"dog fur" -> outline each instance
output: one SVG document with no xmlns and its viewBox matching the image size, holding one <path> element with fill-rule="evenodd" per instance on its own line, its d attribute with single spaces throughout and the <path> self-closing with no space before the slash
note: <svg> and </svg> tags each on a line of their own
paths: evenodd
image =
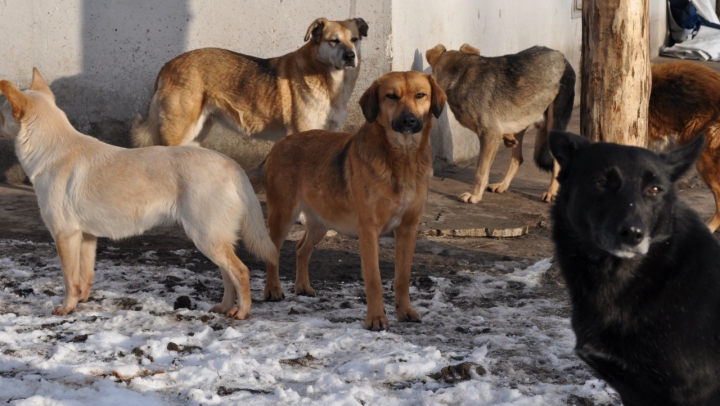
<svg viewBox="0 0 720 406">
<path fill-rule="evenodd" d="M 316 296 L 308 278 L 308 263 L 314 246 L 321 241 L 329 228 L 359 237 L 362 271 L 367 296 L 367 315 L 364 326 L 373 330 L 387 329 L 389 325 L 384 309 L 379 264 L 379 235 L 393 230 L 395 236 L 396 256 L 394 287 L 397 321 L 420 321 L 420 315 L 410 304 L 409 283 L 412 258 L 416 243 L 419 220 L 423 212 L 432 171 L 432 157 L 429 139 L 433 120 L 441 114 L 446 96 L 430 75 L 414 72 L 391 72 L 374 82 L 361 97 L 360 104 L 367 121 L 356 134 L 340 133 L 318 130 L 295 134 L 279 140 L 272 148 L 264 164 L 248 173 L 257 191 L 264 187 L 266 191 L 270 237 L 279 249 L 299 212 L 305 213 L 305 234 L 297 245 L 296 294 Z M 281 300 L 284 296 L 280 283 L 277 261 L 268 264 L 264 296 L 266 300 Z"/>
<path fill-rule="evenodd" d="M 530 125 L 536 124 L 539 129 L 535 144 L 534 159 L 539 168 L 554 172 L 549 188 L 540 198 L 544 201 L 552 202 L 557 192 L 558 185 L 555 179 L 559 168 L 550 155 L 547 144 L 547 137 L 550 130 L 565 130 L 570 119 L 574 102 L 575 72 L 562 53 L 548 48 L 536 46 L 514 54 L 497 57 L 483 57 L 477 49 L 465 43 L 458 51 L 448 50 L 442 45 L 438 45 L 426 52 L 426 58 L 438 83 L 447 94 L 449 106 L 459 123 L 477 134 L 480 142 L 480 151 L 472 190 L 459 196 L 460 201 L 475 204 L 481 200 L 485 189 L 498 193 L 506 191 L 523 161 L 522 142 L 525 132 Z M 488 185 L 490 169 L 502 139 L 507 147 L 513 148 L 509 167 L 501 182 Z"/>
<path fill-rule="evenodd" d="M 708 137 L 705 148 L 696 165 L 697 170 L 714 195 L 716 206 L 716 212 L 706 223 L 713 233 L 720 225 L 720 150 L 720 74 L 709 68 L 694 62 L 681 61 L 668 63 L 656 64 L 652 66 L 652 87 L 649 105 L 648 134 L 649 147 L 657 151 L 663 151 L 671 147 L 686 145 L 703 133 Z"/>
<path fill-rule="evenodd" d="M 22 92 L 9 82 L 0 80 L 0 89 L 8 99 L 2 110 L 0 129 L 15 138 L 15 148 L 20 164 L 34 186 L 43 220 L 54 238 L 60 258 L 65 284 L 65 296 L 62 305 L 55 308 L 53 314 L 66 315 L 74 311 L 77 303 L 86 301 L 93 283 L 96 243 L 98 236 L 118 239 L 140 234 L 157 225 L 178 221 L 200 251 L 220 267 L 224 286 L 223 302 L 210 310 L 239 319 L 246 318 L 251 307 L 249 270 L 234 253 L 234 245 L 239 230 L 249 250 L 269 262 L 277 261 L 277 249 L 268 236 L 259 202 L 245 173 L 235 162 L 216 152 L 193 146 L 163 148 L 126 149 L 109 145 L 74 130 L 63 112 L 56 106 L 53 93 L 35 68 L 30 90 Z"/>
<path fill-rule="evenodd" d="M 550 150 L 561 166 L 559 177 L 560 189 L 552 211 L 556 257 L 569 291 L 572 307 L 572 327 L 577 338 L 576 353 L 619 393 L 625 406 L 700 405 L 720 405 L 720 244 L 695 213 L 679 198 L 674 184 L 690 169 L 703 149 L 704 137 L 700 136 L 686 146 L 663 156 L 646 149 L 606 143 L 591 144 L 585 139 L 572 134 L 552 132 L 550 136 Z"/>
<path fill-rule="evenodd" d="M 275 139 L 288 134 L 314 129 L 339 130 L 347 116 L 347 103 L 356 83 L 361 61 L 361 39 L 367 36 L 368 24 L 361 18 L 339 21 L 330 21 L 320 17 L 310 25 L 305 36 L 306 44 L 294 52 L 276 58 L 262 59 L 216 48 L 199 49 L 182 54 L 164 65 L 157 76 L 154 93 L 149 105 L 148 118 L 144 121 L 139 116 L 132 125 L 132 138 L 134 146 L 199 144 L 207 134 L 206 121 L 214 117 L 229 127 L 247 135 Z"/>
</svg>

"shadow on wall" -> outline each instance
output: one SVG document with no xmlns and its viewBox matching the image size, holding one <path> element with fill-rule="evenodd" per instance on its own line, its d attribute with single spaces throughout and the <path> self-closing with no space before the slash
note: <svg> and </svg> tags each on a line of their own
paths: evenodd
<svg viewBox="0 0 720 406">
<path fill-rule="evenodd" d="M 82 8 L 83 17 L 82 36 L 83 65 L 81 74 L 57 79 L 51 86 L 56 95 L 58 106 L 65 111 L 73 125 L 80 131 L 112 144 L 126 147 L 130 146 L 129 126 L 138 111 L 144 112 L 152 95 L 156 76 L 164 63 L 184 52 L 189 22 L 192 18 L 186 0 L 154 2 L 139 0 L 111 1 L 84 0 Z M 106 83 L 109 77 L 112 83 Z"/>
<path fill-rule="evenodd" d="M 436 121 L 431 133 L 431 146 L 433 154 L 433 165 L 434 169 L 441 169 L 448 166 L 454 165 L 452 135 L 448 116 L 450 107 L 446 105 L 441 115 Z M 425 69 L 424 54 L 420 50 L 416 49 L 414 55 L 411 70 L 432 74 L 432 70 L 429 66 Z"/>
</svg>

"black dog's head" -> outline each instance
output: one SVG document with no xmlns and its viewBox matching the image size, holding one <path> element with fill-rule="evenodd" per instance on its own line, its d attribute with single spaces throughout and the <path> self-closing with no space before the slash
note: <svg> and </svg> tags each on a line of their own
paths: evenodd
<svg viewBox="0 0 720 406">
<path fill-rule="evenodd" d="M 703 150 L 705 136 L 701 135 L 693 142 L 668 154 L 659 155 L 643 148 L 623 146 L 609 143 L 591 143 L 586 139 L 570 133 L 552 132 L 549 140 L 552 153 L 562 168 L 557 178 L 561 186 L 554 212 L 556 222 L 560 221 L 570 228 L 577 237 L 589 242 L 597 248 L 620 258 L 629 258 L 646 254 L 653 243 L 667 239 L 672 232 L 673 214 L 677 198 L 675 184 L 691 167 Z"/>
</svg>

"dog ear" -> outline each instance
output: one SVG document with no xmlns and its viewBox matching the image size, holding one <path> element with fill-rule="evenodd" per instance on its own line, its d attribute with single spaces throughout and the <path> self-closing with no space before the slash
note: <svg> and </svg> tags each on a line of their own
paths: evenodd
<svg viewBox="0 0 720 406">
<path fill-rule="evenodd" d="M 590 144 L 590 141 L 585 138 L 575 134 L 567 132 L 551 131 L 549 134 L 549 145 L 552 156 L 558 161 L 562 170 L 567 173 L 567 169 L 570 165 L 573 156 L 577 150 Z"/>
<path fill-rule="evenodd" d="M 38 69 L 34 67 L 33 70 L 33 76 L 31 85 L 29 90 L 37 91 L 45 94 L 50 96 L 54 102 L 55 98 L 52 91 L 40 74 Z"/>
<path fill-rule="evenodd" d="M 317 42 L 315 43 L 320 43 L 324 27 L 329 21 L 325 18 L 318 18 L 309 26 L 305 36 L 304 41 L 307 42 L 311 37 Z"/>
<path fill-rule="evenodd" d="M 447 49 L 441 44 L 439 44 L 434 47 L 426 51 L 426 60 L 432 68 L 439 60 L 441 56 Z"/>
<path fill-rule="evenodd" d="M 435 118 L 439 118 L 442 112 L 446 102 L 446 94 L 440 87 L 432 76 L 433 75 L 427 75 L 429 83 L 430 82 L 432 94 L 431 95 L 431 110 Z"/>
<path fill-rule="evenodd" d="M 466 43 L 461 46 L 459 50 L 464 53 L 469 54 L 480 55 L 480 50 Z"/>
<path fill-rule="evenodd" d="M 355 18 L 355 20 L 358 30 L 360 37 L 367 37 L 368 30 L 369 26 L 368 25 L 363 18 Z"/>
<path fill-rule="evenodd" d="M 13 109 L 13 116 L 18 122 L 22 118 L 29 104 L 29 100 L 27 96 L 20 91 L 15 85 L 5 80 L 0 81 L 0 90 L 5 96 Z"/>
<path fill-rule="evenodd" d="M 376 81 L 364 92 L 359 101 L 362 111 L 368 123 L 371 123 L 375 121 L 379 112 L 379 97 L 378 93 L 379 89 L 379 83 Z"/>
<path fill-rule="evenodd" d="M 661 154 L 660 156 L 670 168 L 670 173 L 671 181 L 674 182 L 682 178 L 693 165 L 703 152 L 706 137 L 705 134 L 701 134 L 693 141 L 687 145 L 673 151 L 667 154 Z"/>
</svg>

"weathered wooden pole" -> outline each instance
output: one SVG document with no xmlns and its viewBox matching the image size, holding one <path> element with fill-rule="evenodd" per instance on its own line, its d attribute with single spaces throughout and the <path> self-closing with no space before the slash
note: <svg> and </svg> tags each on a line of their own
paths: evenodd
<svg viewBox="0 0 720 406">
<path fill-rule="evenodd" d="M 581 111 L 581 133 L 593 141 L 613 142 L 626 145 L 647 146 L 647 120 L 651 83 L 649 52 L 649 0 L 584 0 L 582 15 Z"/>
</svg>

